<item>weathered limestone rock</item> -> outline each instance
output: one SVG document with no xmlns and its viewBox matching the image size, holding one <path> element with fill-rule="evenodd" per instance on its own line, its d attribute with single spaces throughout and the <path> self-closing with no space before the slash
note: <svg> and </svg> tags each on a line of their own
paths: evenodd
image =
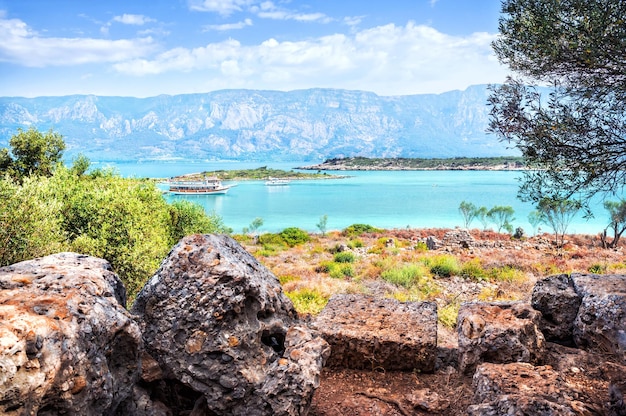
<svg viewBox="0 0 626 416">
<path fill-rule="evenodd" d="M 144 340 L 147 352 L 159 363 L 165 381 L 190 390 L 191 403 L 198 414 L 261 415 L 302 415 L 307 414 L 314 389 L 319 385 L 319 375 L 330 348 L 323 339 L 307 328 L 300 326 L 295 309 L 283 292 L 277 278 L 229 236 L 195 235 L 182 239 L 173 249 L 158 271 L 138 295 L 132 311 L 142 323 Z"/>
<path fill-rule="evenodd" d="M 575 395 L 568 390 L 567 385 L 560 375 L 549 366 L 542 366 L 536 367 L 528 363 L 521 363 L 497 364 L 485 363 L 478 366 L 473 377 L 474 395 L 475 405 L 468 407 L 468 415 L 475 416 L 520 415 L 547 416 L 572 416 L 582 414 L 575 410 L 583 407 L 582 403 L 577 403 L 571 399 Z"/>
<path fill-rule="evenodd" d="M 504 302 L 492 304 L 481 302 L 462 303 L 458 316 L 457 324 L 459 351 L 459 368 L 462 372 L 471 373 L 479 363 L 485 362 L 496 363 L 523 362 L 538 363 L 541 359 L 544 349 L 544 337 L 536 326 L 541 315 L 526 303 L 518 302 Z"/>
<path fill-rule="evenodd" d="M 582 300 L 578 313 L 574 322 L 573 334 L 576 345 L 582 348 L 592 349 L 597 352 L 602 352 L 613 355 L 626 364 L 626 275 L 611 275 L 577 274 L 573 273 L 571 276 L 575 290 L 581 296 Z"/>
<path fill-rule="evenodd" d="M 581 296 L 575 291 L 573 282 L 569 275 L 563 274 L 550 276 L 537 282 L 533 288 L 531 305 L 536 309 L 541 312 L 542 318 L 539 322 L 539 327 L 548 341 L 552 341 L 570 345 L 573 343 L 573 327 L 581 302 Z"/>
<path fill-rule="evenodd" d="M 402 303 L 392 299 L 377 299 L 369 296 L 353 295 L 334 295 L 313 324 L 333 347 L 327 366 L 357 369 L 416 370 L 430 372 L 434 371 L 437 355 L 437 308 L 434 302 L 410 302 Z"/>
<path fill-rule="evenodd" d="M 57 414 L 92 415 L 113 415 L 121 402 L 131 396 L 133 385 L 139 379 L 141 340 L 139 328 L 124 308 L 125 291 L 121 282 L 105 260 L 72 253 L 61 253 L 0 268 L 0 413 L 4 415 Z"/>
</svg>

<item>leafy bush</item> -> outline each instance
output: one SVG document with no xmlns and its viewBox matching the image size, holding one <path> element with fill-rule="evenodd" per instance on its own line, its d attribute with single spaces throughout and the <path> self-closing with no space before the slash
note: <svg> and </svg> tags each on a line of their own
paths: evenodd
<svg viewBox="0 0 626 416">
<path fill-rule="evenodd" d="M 607 269 L 607 266 L 603 264 L 595 263 L 596 264 L 592 264 L 588 269 L 588 272 L 596 274 L 602 274 L 606 273 Z"/>
<path fill-rule="evenodd" d="M 286 244 L 290 247 L 294 247 L 294 246 L 308 242 L 310 238 L 309 234 L 305 231 L 296 227 L 290 227 L 283 230 L 279 233 L 280 236 Z"/>
<path fill-rule="evenodd" d="M 438 309 L 438 319 L 440 323 L 446 327 L 451 328 L 455 328 L 457 324 L 458 313 L 460 308 L 460 303 L 456 302 L 452 302 Z"/>
<path fill-rule="evenodd" d="M 434 257 L 426 258 L 424 261 L 427 267 L 429 267 L 431 273 L 438 276 L 443 277 L 448 277 L 459 274 L 460 270 L 458 261 L 455 257 L 448 255 L 439 255 Z"/>
<path fill-rule="evenodd" d="M 394 268 L 383 271 L 380 276 L 382 279 L 399 286 L 410 288 L 419 281 L 420 277 L 424 276 L 427 272 L 424 267 L 418 264 L 409 264 L 398 268 Z"/>
<path fill-rule="evenodd" d="M 349 240 L 347 244 L 349 248 L 353 249 L 356 248 L 360 248 L 364 246 L 364 245 L 363 241 L 357 238 Z"/>
<path fill-rule="evenodd" d="M 285 291 L 286 296 L 290 298 L 296 310 L 300 313 L 306 313 L 315 315 L 320 313 L 328 303 L 329 297 L 318 290 L 305 288 L 286 292 Z"/>
<path fill-rule="evenodd" d="M 334 257 L 334 261 L 338 263 L 352 263 L 354 262 L 356 258 L 354 254 L 354 253 L 346 251 L 347 252 L 339 252 L 335 253 Z"/>
<path fill-rule="evenodd" d="M 366 233 L 372 233 L 382 231 L 368 224 L 352 224 L 343 230 L 344 235 L 349 236 L 357 236 Z"/>
<path fill-rule="evenodd" d="M 524 282 L 527 278 L 526 273 L 521 270 L 515 268 L 510 266 L 503 266 L 505 267 L 494 268 L 489 271 L 489 276 L 492 280 L 501 281 L 505 281 L 511 283 L 519 283 Z"/>
<path fill-rule="evenodd" d="M 171 240 L 175 242 L 179 241 L 184 236 L 198 233 L 202 234 L 211 233 L 229 233 L 233 231 L 224 225 L 222 219 L 218 215 L 214 214 L 207 216 L 202 206 L 187 200 L 178 200 L 170 204 Z"/>
<path fill-rule="evenodd" d="M 286 247 L 287 245 L 281 235 L 272 233 L 263 233 L 258 238 L 258 244 L 259 244 L 265 247 L 268 246 L 279 246 Z"/>
<path fill-rule="evenodd" d="M 480 259 L 476 258 L 464 263 L 461 267 L 459 274 L 461 276 L 464 278 L 476 281 L 487 280 L 487 273 L 482 266 Z"/>
<path fill-rule="evenodd" d="M 329 276 L 332 278 L 339 279 L 347 277 L 354 277 L 354 271 L 353 267 L 349 264 L 335 264 L 335 268 L 333 266 L 329 272 Z"/>
</svg>

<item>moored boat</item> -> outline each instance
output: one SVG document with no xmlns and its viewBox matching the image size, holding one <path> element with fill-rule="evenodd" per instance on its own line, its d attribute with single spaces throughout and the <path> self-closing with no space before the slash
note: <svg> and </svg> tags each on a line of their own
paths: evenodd
<svg viewBox="0 0 626 416">
<path fill-rule="evenodd" d="M 274 186 L 289 185 L 290 181 L 288 179 L 272 178 L 270 177 L 265 183 L 265 185 L 270 186 Z"/>
<path fill-rule="evenodd" d="M 181 195 L 199 195 L 226 194 L 233 185 L 223 185 L 219 179 L 215 178 L 207 178 L 203 180 L 190 181 L 182 180 L 169 180 L 168 183 L 169 187 L 168 192 L 172 194 Z"/>
</svg>

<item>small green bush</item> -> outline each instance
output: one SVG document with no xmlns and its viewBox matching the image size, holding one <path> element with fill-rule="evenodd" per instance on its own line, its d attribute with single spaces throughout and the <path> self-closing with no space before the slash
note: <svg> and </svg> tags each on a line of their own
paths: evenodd
<svg viewBox="0 0 626 416">
<path fill-rule="evenodd" d="M 438 319 L 441 324 L 448 328 L 455 328 L 457 324 L 458 313 L 460 308 L 460 303 L 456 302 L 452 302 L 438 309 Z"/>
<path fill-rule="evenodd" d="M 357 236 L 366 233 L 380 232 L 381 230 L 367 224 L 352 224 L 343 230 L 344 235 L 349 236 Z"/>
<path fill-rule="evenodd" d="M 607 266 L 602 264 L 596 263 L 594 264 L 593 264 L 588 268 L 588 272 L 596 274 L 602 274 L 606 273 L 607 269 Z"/>
<path fill-rule="evenodd" d="M 405 288 L 410 288 L 418 282 L 421 277 L 425 275 L 427 271 L 420 264 L 410 264 L 397 268 L 393 268 L 385 270 L 381 273 L 381 278 L 386 281 Z"/>
<path fill-rule="evenodd" d="M 323 261 L 318 264 L 318 265 L 315 270 L 319 273 L 329 273 L 333 270 L 338 266 L 336 262 L 330 261 Z"/>
<path fill-rule="evenodd" d="M 279 235 L 288 246 L 291 247 L 308 242 L 310 238 L 309 234 L 305 231 L 296 227 L 289 227 L 280 232 Z"/>
<path fill-rule="evenodd" d="M 338 263 L 352 263 L 354 262 L 356 258 L 353 252 L 336 252 L 334 256 L 334 261 Z"/>
<path fill-rule="evenodd" d="M 424 259 L 427 267 L 429 267 L 431 274 L 442 277 L 448 277 L 459 274 L 460 268 L 458 261 L 455 257 L 448 255 L 440 255 Z"/>
<path fill-rule="evenodd" d="M 268 245 L 281 246 L 286 247 L 287 245 L 285 241 L 281 235 L 272 233 L 262 233 L 258 238 L 258 243 L 264 247 Z"/>
<path fill-rule="evenodd" d="M 360 248 L 364 246 L 364 245 L 363 241 L 357 238 L 349 240 L 347 244 L 349 248 L 353 249 L 356 248 Z"/>
<path fill-rule="evenodd" d="M 318 290 L 312 289 L 299 289 L 297 290 L 285 292 L 286 296 L 291 300 L 296 310 L 300 313 L 316 315 L 320 313 L 326 305 L 328 303 L 329 297 Z"/>
<path fill-rule="evenodd" d="M 487 273 L 482 266 L 480 259 L 476 258 L 464 263 L 461 268 L 459 275 L 466 279 L 477 281 L 487 280 Z"/>
<path fill-rule="evenodd" d="M 354 277 L 354 271 L 353 267 L 349 264 L 336 264 L 335 262 L 335 267 L 331 268 L 328 275 L 332 278 L 339 279 L 347 277 Z"/>
<path fill-rule="evenodd" d="M 501 281 L 505 281 L 511 283 L 521 283 L 527 279 L 526 273 L 521 270 L 515 268 L 510 266 L 503 266 L 505 267 L 500 267 L 489 270 L 489 276 L 492 280 Z"/>
</svg>

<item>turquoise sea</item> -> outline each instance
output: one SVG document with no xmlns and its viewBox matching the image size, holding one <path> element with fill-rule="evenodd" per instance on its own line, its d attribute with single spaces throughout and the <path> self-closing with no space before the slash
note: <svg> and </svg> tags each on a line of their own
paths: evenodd
<svg viewBox="0 0 626 416">
<path fill-rule="evenodd" d="M 382 228 L 450 228 L 463 225 L 463 219 L 458 210 L 460 202 L 465 201 L 489 208 L 497 205 L 512 206 L 515 211 L 514 227 L 520 226 L 530 235 L 534 231 L 527 219 L 534 206 L 516 199 L 519 172 L 501 171 L 367 171 L 333 172 L 328 174 L 349 175 L 343 179 L 293 181 L 287 186 L 266 186 L 263 181 L 240 181 L 225 195 L 195 196 L 165 196 L 170 200 L 186 198 L 202 205 L 208 213 L 217 213 L 234 232 L 240 232 L 259 216 L 264 220 L 260 232 L 276 232 L 288 227 L 295 226 L 313 232 L 320 232 L 316 226 L 323 215 L 327 215 L 327 230 L 339 230 L 355 223 L 363 223 Z M 265 164 L 257 162 L 146 162 L 111 164 L 122 176 L 164 178 L 180 174 L 221 169 L 256 168 Z M 598 234 L 606 227 L 607 214 L 599 199 L 592 208 L 596 217 L 586 221 L 581 214 L 575 218 L 568 228 L 568 233 Z M 303 165 L 298 162 L 268 163 L 268 167 L 288 170 Z M 476 219 L 472 224 L 472 228 L 482 228 L 482 224 Z M 543 225 L 541 230 L 551 232 L 548 226 Z"/>
</svg>

